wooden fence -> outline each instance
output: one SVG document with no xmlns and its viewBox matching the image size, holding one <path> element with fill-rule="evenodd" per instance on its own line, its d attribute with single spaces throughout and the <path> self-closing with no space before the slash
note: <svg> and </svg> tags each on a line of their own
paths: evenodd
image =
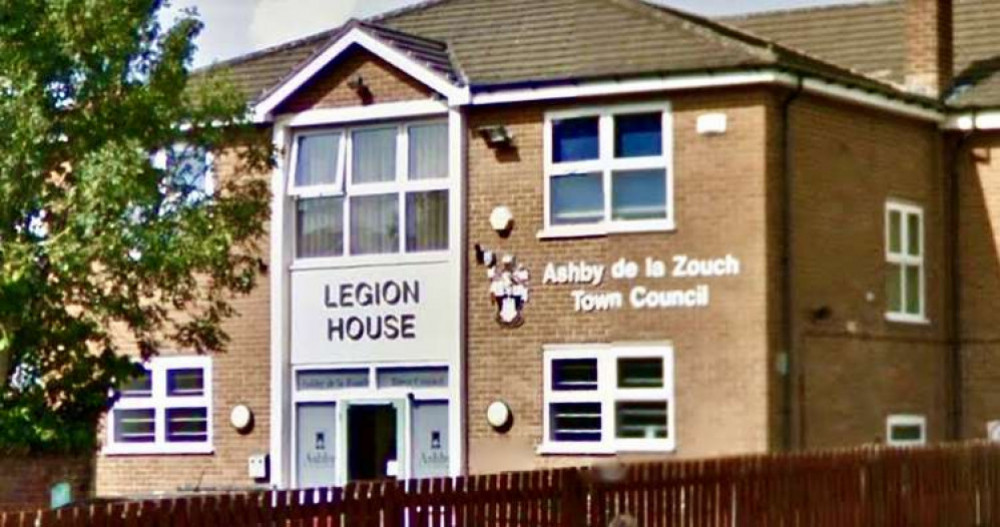
<svg viewBox="0 0 1000 527">
<path fill-rule="evenodd" d="M 394 481 L 355 483 L 344 488 L 264 492 L 97 505 L 81 508 L 0 515 L 0 527 L 97 526 L 165 526 L 454 527 L 602 527 L 610 525 L 646 527 L 823 526 L 935 526 L 964 527 L 1000 525 L 1000 447 L 983 444 L 967 444 L 918 449 L 867 449 L 833 452 L 607 466 L 401 482 Z"/>
</svg>

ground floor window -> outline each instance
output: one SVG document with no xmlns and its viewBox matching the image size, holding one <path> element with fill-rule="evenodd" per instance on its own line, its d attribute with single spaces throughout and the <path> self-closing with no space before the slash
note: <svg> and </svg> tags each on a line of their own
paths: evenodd
<svg viewBox="0 0 1000 527">
<path fill-rule="evenodd" d="M 887 417 L 886 428 L 886 432 L 887 444 L 891 446 L 917 446 L 926 444 L 927 440 L 926 435 L 926 417 L 922 415 L 911 415 L 895 414 Z"/>
<path fill-rule="evenodd" d="M 108 416 L 105 454 L 173 454 L 208 453 L 212 451 L 211 357 L 202 356 L 181 356 L 177 357 L 156 357 L 143 365 L 143 373 L 120 387 L 116 395 L 117 399 Z"/>
<path fill-rule="evenodd" d="M 669 451 L 675 448 L 673 378 L 673 349 L 667 344 L 623 344 L 619 345 L 582 345 L 548 346 L 544 352 L 544 439 L 539 451 L 543 453 L 599 454 L 626 451 Z"/>
</svg>

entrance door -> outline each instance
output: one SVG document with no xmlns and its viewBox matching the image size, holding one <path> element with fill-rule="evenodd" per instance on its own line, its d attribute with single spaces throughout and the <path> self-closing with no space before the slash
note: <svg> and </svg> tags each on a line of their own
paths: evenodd
<svg viewBox="0 0 1000 527">
<path fill-rule="evenodd" d="M 404 467 L 402 458 L 403 446 L 400 438 L 404 429 L 402 419 L 402 405 L 390 403 L 374 403 L 370 404 L 350 404 L 347 409 L 347 464 L 349 481 L 404 477 L 401 471 Z"/>
</svg>

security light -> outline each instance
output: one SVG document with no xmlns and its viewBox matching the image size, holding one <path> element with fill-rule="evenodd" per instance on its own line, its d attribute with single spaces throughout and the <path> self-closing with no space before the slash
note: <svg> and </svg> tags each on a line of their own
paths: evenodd
<svg viewBox="0 0 1000 527">
<path fill-rule="evenodd" d="M 491 125 L 489 126 L 478 127 L 477 131 L 489 147 L 494 148 L 510 148 L 513 144 L 514 137 L 509 131 L 505 125 Z"/>
</svg>

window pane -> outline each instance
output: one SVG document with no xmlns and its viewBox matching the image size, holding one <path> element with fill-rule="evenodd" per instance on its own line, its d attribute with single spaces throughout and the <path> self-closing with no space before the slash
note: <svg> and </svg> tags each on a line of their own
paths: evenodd
<svg viewBox="0 0 1000 527">
<path fill-rule="evenodd" d="M 409 131 L 409 179 L 414 180 L 440 178 L 446 178 L 448 174 L 448 127 L 446 123 L 437 124 L 410 126 Z"/>
<path fill-rule="evenodd" d="M 901 229 L 902 221 L 900 212 L 896 210 L 891 210 L 889 213 L 889 223 L 888 227 L 889 231 L 889 251 L 893 253 L 897 253 L 901 252 Z"/>
<path fill-rule="evenodd" d="M 131 443 L 149 443 L 155 441 L 155 411 L 151 409 L 131 409 L 127 410 L 114 410 L 114 442 Z"/>
<path fill-rule="evenodd" d="M 917 266 L 905 266 L 906 274 L 906 313 L 917 315 L 921 314 L 921 289 L 922 285 L 920 277 L 920 268 Z"/>
<path fill-rule="evenodd" d="M 296 232 L 296 255 L 300 258 L 328 256 L 340 256 L 343 252 L 343 197 L 327 197 L 325 198 L 299 199 L 297 203 Z"/>
<path fill-rule="evenodd" d="M 615 117 L 615 157 L 619 158 L 632 157 L 657 156 L 662 155 L 662 113 L 651 113 L 650 114 L 620 115 Z"/>
<path fill-rule="evenodd" d="M 550 406 L 550 423 L 551 441 L 570 441 L 574 442 L 589 441 L 601 441 L 601 403 L 555 403 Z"/>
<path fill-rule="evenodd" d="M 614 172 L 612 183 L 612 219 L 619 220 L 663 219 L 667 217 L 666 202 L 666 171 L 661 169 L 645 170 Z"/>
<path fill-rule="evenodd" d="M 890 312 L 899 313 L 903 312 L 902 291 L 902 266 L 895 264 L 887 264 L 886 294 L 888 309 Z"/>
<path fill-rule="evenodd" d="M 353 147 L 352 179 L 353 183 L 364 183 L 394 181 L 396 177 L 396 144 L 397 130 L 395 127 L 355 131 L 352 135 Z"/>
<path fill-rule="evenodd" d="M 596 359 L 563 359 L 552 361 L 552 390 L 565 391 L 596 390 L 598 381 L 598 368 Z"/>
<path fill-rule="evenodd" d="M 595 160 L 599 158 L 599 117 L 586 117 L 573 119 L 557 120 L 552 122 L 553 152 L 553 162 L 557 163 L 586 160 Z"/>
<path fill-rule="evenodd" d="M 323 404 L 299 404 L 297 408 L 296 431 L 296 457 L 298 486 L 302 488 L 329 487 L 336 483 L 336 454 L 337 450 L 336 433 L 337 410 L 335 404 L 321 403 Z"/>
<path fill-rule="evenodd" d="M 650 358 L 622 358 L 618 360 L 618 387 L 623 388 L 662 388 L 664 384 L 663 358 L 658 357 Z"/>
<path fill-rule="evenodd" d="M 658 402 L 617 402 L 616 407 L 616 436 L 620 438 L 641 439 L 662 439 L 667 437 L 667 401 Z"/>
<path fill-rule="evenodd" d="M 204 394 L 204 370 L 200 368 L 194 368 L 190 369 L 182 369 L 168 370 L 167 375 L 167 392 L 169 396 L 196 396 Z"/>
<path fill-rule="evenodd" d="M 168 168 L 173 179 L 174 184 L 190 193 L 191 199 L 198 199 L 204 197 L 212 191 L 209 187 L 209 175 L 210 167 L 208 153 L 205 149 L 189 145 L 180 145 L 168 150 Z"/>
<path fill-rule="evenodd" d="M 911 425 L 893 425 L 891 429 L 891 441 L 899 441 L 914 442 L 923 440 L 923 427 L 918 424 L 913 424 Z"/>
<path fill-rule="evenodd" d="M 394 194 L 351 197 L 351 254 L 371 254 L 394 253 L 399 251 L 398 216 L 398 195 Z"/>
<path fill-rule="evenodd" d="M 551 190 L 551 224 L 558 225 L 593 223 L 602 221 L 604 217 L 604 198 L 602 177 L 599 173 L 559 176 L 550 178 Z"/>
<path fill-rule="evenodd" d="M 298 140 L 298 147 L 295 180 L 296 186 L 307 186 L 329 184 L 335 183 L 341 133 L 331 133 L 329 134 L 300 136 Z"/>
<path fill-rule="evenodd" d="M 120 391 L 122 397 L 150 397 L 152 390 L 152 378 L 149 370 L 144 370 L 141 374 L 133 378 L 123 385 Z"/>
<path fill-rule="evenodd" d="M 407 232 L 406 247 L 407 252 L 443 250 L 448 248 L 448 191 L 438 191 L 415 193 L 409 193 L 406 197 Z"/>
<path fill-rule="evenodd" d="M 921 227 L 920 216 L 917 214 L 907 214 L 908 226 L 908 247 L 908 254 L 914 256 L 918 256 L 922 254 L 921 241 Z"/>
<path fill-rule="evenodd" d="M 166 436 L 167 442 L 206 442 L 208 437 L 207 408 L 171 408 L 166 410 L 166 417 L 167 423 Z"/>
<path fill-rule="evenodd" d="M 448 403 L 444 401 L 413 401 L 412 406 L 412 425 L 411 458 L 413 462 L 413 478 L 447 477 L 449 473 L 449 434 Z"/>
</svg>

